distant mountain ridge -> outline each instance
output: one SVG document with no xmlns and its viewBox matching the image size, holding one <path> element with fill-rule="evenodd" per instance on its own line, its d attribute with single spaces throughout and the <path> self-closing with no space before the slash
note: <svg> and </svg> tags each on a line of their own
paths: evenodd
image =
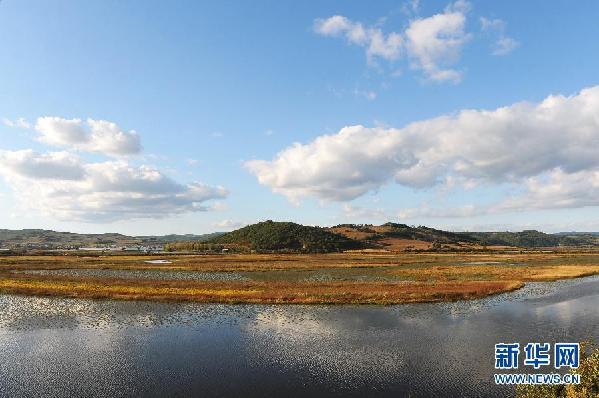
<svg viewBox="0 0 599 398">
<path fill-rule="evenodd" d="M 409 250 L 424 250 L 444 248 L 453 249 L 482 248 L 486 246 L 503 246 L 528 248 L 566 246 L 599 246 L 599 233 L 565 232 L 549 234 L 534 230 L 527 230 L 519 232 L 453 232 L 440 230 L 424 226 L 413 226 L 397 223 L 386 223 L 381 225 L 359 224 L 342 224 L 331 227 L 306 226 L 290 222 L 277 222 L 269 220 L 244 227 L 228 233 L 220 232 L 196 235 L 195 234 L 154 236 L 129 236 L 117 233 L 91 234 L 82 234 L 39 229 L 12 230 L 0 229 L 0 249 L 13 248 L 38 249 L 63 249 L 87 247 L 126 247 L 133 246 L 158 247 L 168 245 L 176 250 L 217 247 L 231 247 L 266 252 L 301 252 L 318 253 L 365 249 L 375 249 L 396 251 Z M 204 241 L 206 245 L 197 244 Z"/>
<path fill-rule="evenodd" d="M 572 246 L 599 246 L 599 237 L 594 235 L 548 234 L 533 230 L 527 230 L 519 232 L 450 232 L 423 226 L 412 226 L 396 223 L 386 223 L 378 226 L 366 224 L 342 224 L 331 227 L 313 227 L 287 222 L 264 221 L 227 233 L 206 242 L 216 244 L 222 244 L 259 251 L 326 252 L 333 252 L 362 249 L 397 250 L 464 249 L 481 249 L 487 246 L 501 246 L 530 248 L 541 247 Z"/>
<path fill-rule="evenodd" d="M 117 233 L 91 234 L 82 234 L 67 232 L 59 232 L 51 230 L 35 229 L 12 230 L 4 229 L 0 229 L 0 248 L 32 247 L 36 248 L 51 248 L 78 247 L 87 246 L 91 247 L 112 246 L 157 246 L 178 241 L 201 241 L 208 240 L 223 233 L 219 232 L 200 235 L 189 234 L 181 235 L 173 234 L 161 236 L 129 236 Z"/>
<path fill-rule="evenodd" d="M 534 230 L 526 230 L 519 232 L 452 232 L 440 230 L 424 226 L 409 226 L 405 224 L 387 223 L 380 226 L 366 225 L 343 224 L 331 228 L 331 230 L 350 236 L 355 235 L 357 231 L 364 234 L 359 239 L 375 243 L 380 243 L 383 248 L 386 243 L 392 244 L 392 239 L 400 239 L 421 242 L 428 242 L 437 245 L 447 244 L 451 247 L 472 245 L 485 246 L 507 246 L 531 248 L 536 247 L 579 246 L 592 246 L 599 245 L 599 236 L 591 234 L 549 234 Z"/>
</svg>

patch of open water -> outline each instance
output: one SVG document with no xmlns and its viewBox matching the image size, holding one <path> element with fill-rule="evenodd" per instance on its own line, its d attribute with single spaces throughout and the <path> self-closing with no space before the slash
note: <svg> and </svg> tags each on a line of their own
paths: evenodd
<svg viewBox="0 0 599 398">
<path fill-rule="evenodd" d="M 104 301 L 0 295 L 0 396 L 150 396 L 410 396 L 511 396 L 514 389 L 493 385 L 493 345 L 498 342 L 541 342 L 599 340 L 599 276 L 549 283 L 531 283 L 521 290 L 478 300 L 449 303 L 388 306 L 317 306 L 233 305 Z"/>
<path fill-rule="evenodd" d="M 214 280 L 221 281 L 244 281 L 250 279 L 236 272 L 209 272 L 177 270 L 137 270 L 103 269 L 55 269 L 53 270 L 27 270 L 11 271 L 15 273 L 21 273 L 35 275 L 49 275 L 73 277 L 94 277 L 113 278 L 136 279 L 177 280 L 189 280 L 210 281 Z"/>
</svg>

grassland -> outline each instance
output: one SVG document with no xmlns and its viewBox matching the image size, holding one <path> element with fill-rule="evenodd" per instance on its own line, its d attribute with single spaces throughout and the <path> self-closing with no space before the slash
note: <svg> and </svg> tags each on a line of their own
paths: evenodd
<svg viewBox="0 0 599 398">
<path fill-rule="evenodd" d="M 353 253 L 313 255 L 229 255 L 103 256 L 58 255 L 54 256 L 0 256 L 0 292 L 18 294 L 107 299 L 189 301 L 223 303 L 384 304 L 448 301 L 477 298 L 517 289 L 532 281 L 549 281 L 599 274 L 599 252 L 566 251 L 556 252 L 525 251 L 521 252 L 461 253 L 417 253 L 381 254 Z M 232 273 L 239 276 L 239 280 L 221 280 L 214 278 L 188 280 L 164 278 L 165 273 L 180 273 L 194 271 L 209 275 Z M 110 270 L 144 272 L 146 277 L 114 277 Z M 145 260 L 166 259 L 171 264 L 147 264 Z M 93 275 L 81 273 L 81 270 L 104 270 Z"/>
</svg>

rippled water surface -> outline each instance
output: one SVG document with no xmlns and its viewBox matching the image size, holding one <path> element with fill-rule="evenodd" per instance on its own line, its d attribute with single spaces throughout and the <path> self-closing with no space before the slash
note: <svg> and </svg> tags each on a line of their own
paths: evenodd
<svg viewBox="0 0 599 398">
<path fill-rule="evenodd" d="M 0 295 L 0 396 L 110 396 L 316 396 L 323 395 L 354 396 L 511 396 L 512 388 L 499 388 L 493 384 L 493 345 L 498 342 L 576 341 L 599 337 L 599 277 L 551 283 L 534 283 L 519 291 L 477 301 L 437 304 L 421 304 L 385 307 L 375 306 L 305 306 L 169 304 L 165 303 L 102 301 Z"/>
</svg>

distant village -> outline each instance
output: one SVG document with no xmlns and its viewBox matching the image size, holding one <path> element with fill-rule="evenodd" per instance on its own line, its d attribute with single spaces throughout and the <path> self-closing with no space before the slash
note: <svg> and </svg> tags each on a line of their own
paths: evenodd
<svg viewBox="0 0 599 398">
<path fill-rule="evenodd" d="M 11 247 L 0 247 L 0 252 L 9 252 L 13 250 L 24 250 L 28 251 L 33 250 L 56 251 L 71 251 L 94 252 L 124 252 L 147 253 L 159 253 L 164 252 L 164 245 L 116 245 L 94 246 L 64 245 L 59 245 L 47 243 L 26 243 L 22 244 L 11 245 Z"/>
</svg>

